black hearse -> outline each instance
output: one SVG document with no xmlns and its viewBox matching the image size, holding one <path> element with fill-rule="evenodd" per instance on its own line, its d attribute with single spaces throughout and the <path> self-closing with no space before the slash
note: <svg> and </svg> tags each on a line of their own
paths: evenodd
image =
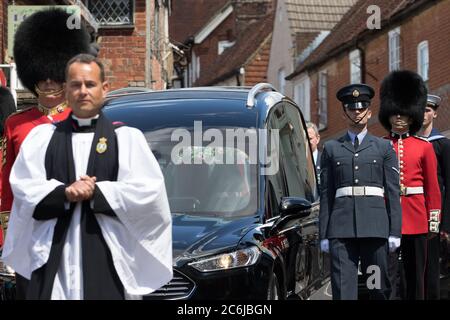
<svg viewBox="0 0 450 320">
<path fill-rule="evenodd" d="M 111 120 L 120 121 L 143 131 L 164 175 L 173 219 L 173 259 L 174 277 L 172 281 L 146 298 L 151 299 L 271 299 L 306 298 L 321 285 L 326 275 L 318 237 L 318 220 L 319 202 L 315 170 L 302 114 L 295 103 L 274 90 L 269 84 L 259 84 L 252 88 L 221 88 L 217 87 L 182 89 L 127 94 L 109 98 L 104 111 Z"/>
</svg>

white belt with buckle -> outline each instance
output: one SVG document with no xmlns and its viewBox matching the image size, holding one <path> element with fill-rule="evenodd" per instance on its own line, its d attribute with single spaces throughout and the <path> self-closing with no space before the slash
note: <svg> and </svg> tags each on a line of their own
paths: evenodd
<svg viewBox="0 0 450 320">
<path fill-rule="evenodd" d="M 424 192 L 423 187 L 421 186 L 417 187 L 402 187 L 400 188 L 401 192 L 401 195 L 408 195 L 423 194 Z"/>
<path fill-rule="evenodd" d="M 365 186 L 350 186 L 348 187 L 342 187 L 336 190 L 335 198 L 347 196 L 376 196 L 383 197 L 384 195 L 384 189 L 379 187 Z"/>
</svg>

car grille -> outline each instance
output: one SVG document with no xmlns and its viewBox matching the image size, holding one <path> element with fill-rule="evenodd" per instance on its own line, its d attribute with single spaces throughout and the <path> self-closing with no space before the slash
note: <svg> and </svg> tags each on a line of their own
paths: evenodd
<svg viewBox="0 0 450 320">
<path fill-rule="evenodd" d="M 190 279 L 186 276 L 177 270 L 173 270 L 173 277 L 171 281 L 159 289 L 148 295 L 144 296 L 144 300 L 168 300 L 187 299 L 191 295 L 195 288 L 195 283 Z"/>
</svg>

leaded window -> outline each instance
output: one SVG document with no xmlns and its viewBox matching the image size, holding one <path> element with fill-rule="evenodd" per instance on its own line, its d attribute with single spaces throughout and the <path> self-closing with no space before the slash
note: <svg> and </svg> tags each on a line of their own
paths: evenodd
<svg viewBox="0 0 450 320">
<path fill-rule="evenodd" d="M 134 0 L 110 0 L 106 1 L 102 0 L 85 0 L 86 5 L 91 13 L 95 18 L 100 25 L 101 26 L 129 26 L 134 24 L 133 14 L 134 12 Z"/>
</svg>

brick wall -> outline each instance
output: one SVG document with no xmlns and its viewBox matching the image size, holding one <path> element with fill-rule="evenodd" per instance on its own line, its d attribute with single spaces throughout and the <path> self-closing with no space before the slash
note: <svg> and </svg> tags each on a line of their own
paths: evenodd
<svg viewBox="0 0 450 320">
<path fill-rule="evenodd" d="M 261 47 L 253 56 L 246 66 L 245 69 L 245 80 L 243 84 L 245 86 L 253 86 L 258 83 L 263 82 L 267 82 L 267 72 L 269 60 L 271 41 L 272 37 L 268 37 L 266 41 Z"/>
<path fill-rule="evenodd" d="M 216 28 L 201 44 L 196 44 L 193 50 L 198 57 L 200 57 L 200 74 L 210 66 L 217 59 L 218 55 L 218 45 L 219 41 L 235 41 L 235 15 L 233 11 L 221 24 L 220 27 Z"/>
<path fill-rule="evenodd" d="M 7 32 L 7 28 L 8 4 L 8 0 L 0 0 L 0 51 L 1 49 L 0 56 L 0 63 L 6 63 L 5 59 L 7 58 L 6 54 L 8 37 Z"/>
<path fill-rule="evenodd" d="M 171 39 L 180 43 L 184 43 L 190 36 L 194 36 L 221 8 L 227 4 L 228 0 L 172 0 L 172 12 L 169 18 L 169 31 Z"/>
<path fill-rule="evenodd" d="M 263 17 L 268 13 L 274 10 L 275 5 L 273 0 L 234 0 L 233 5 L 237 14 L 236 15 L 236 24 L 237 32 L 240 33 L 246 29 L 248 25 L 258 20 Z"/>
<path fill-rule="evenodd" d="M 442 1 L 416 15 L 405 20 L 400 26 L 401 40 L 401 68 L 417 71 L 417 45 L 427 39 L 429 47 L 429 92 L 439 94 L 443 99 L 435 126 L 440 130 L 445 131 L 450 129 L 450 40 L 448 36 L 450 32 L 450 1 Z M 311 87 L 311 120 L 318 123 L 318 71 L 327 70 L 328 74 L 328 128 L 321 132 L 322 141 L 339 136 L 346 131 L 346 123 L 343 119 L 342 107 L 335 95 L 338 90 L 350 82 L 350 69 L 348 56 L 349 52 L 345 53 L 331 59 L 326 63 L 310 73 Z M 375 96 L 372 102 L 372 118 L 369 124 L 369 130 L 376 135 L 385 135 L 386 131 L 381 126 L 378 121 L 379 99 L 379 92 L 381 81 L 389 73 L 388 40 L 388 33 L 391 29 L 386 29 L 367 42 L 359 44 L 365 52 L 365 65 L 366 69 L 364 82 L 371 86 L 375 89 Z"/>
<path fill-rule="evenodd" d="M 442 131 L 450 129 L 450 37 L 450 22 L 449 18 L 450 14 L 450 1 L 443 1 L 425 11 L 420 15 L 409 21 L 401 31 L 413 45 L 410 50 L 405 50 L 405 66 L 410 69 L 417 70 L 417 45 L 424 40 L 428 40 L 430 65 L 429 66 L 429 92 L 440 95 L 443 99 L 442 103 L 439 109 L 439 114 L 435 125 Z"/>
<path fill-rule="evenodd" d="M 0 51 L 0 63 L 4 63 L 5 62 L 4 58 L 4 54 L 6 39 L 6 32 L 5 27 L 7 23 L 7 15 L 6 17 L 7 12 L 6 1 L 4 0 L 0 0 Z"/>
<path fill-rule="evenodd" d="M 104 61 L 107 70 L 106 74 L 107 78 L 111 85 L 111 89 L 115 89 L 130 86 L 146 86 L 145 79 L 146 34 L 146 15 L 145 0 L 136 0 L 135 5 L 135 24 L 134 28 L 126 29 L 99 29 L 100 45 L 100 58 Z"/>
</svg>

